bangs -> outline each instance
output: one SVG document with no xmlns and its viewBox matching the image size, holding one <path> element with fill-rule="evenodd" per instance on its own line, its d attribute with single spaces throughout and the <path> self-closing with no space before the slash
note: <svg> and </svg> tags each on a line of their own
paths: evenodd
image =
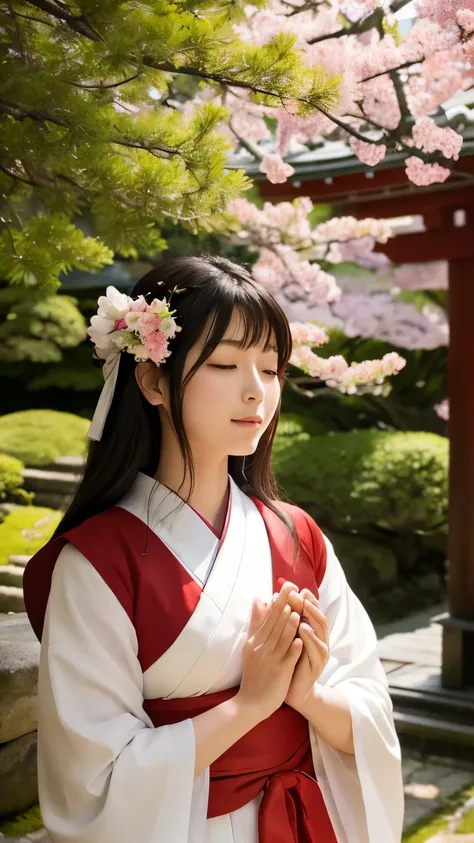
<svg viewBox="0 0 474 843">
<path fill-rule="evenodd" d="M 243 333 L 237 337 L 240 341 L 239 348 L 262 347 L 266 350 L 276 345 L 278 360 L 278 376 L 282 377 L 288 364 L 292 349 L 292 340 L 288 320 L 283 310 L 273 297 L 264 289 L 251 280 L 245 281 L 238 284 L 232 283 L 220 284 L 218 294 L 213 304 L 211 324 L 201 354 L 189 373 L 188 377 L 207 359 L 224 337 L 235 311 L 239 313 Z"/>
</svg>

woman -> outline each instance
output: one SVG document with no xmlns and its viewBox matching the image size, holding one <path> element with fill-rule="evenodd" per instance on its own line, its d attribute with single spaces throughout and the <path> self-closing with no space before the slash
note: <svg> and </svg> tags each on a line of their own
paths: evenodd
<svg viewBox="0 0 474 843">
<path fill-rule="evenodd" d="M 269 464 L 292 339 L 286 317 L 269 293 L 255 283 L 246 270 L 221 258 L 180 258 L 144 275 L 128 298 L 109 287 L 89 330 L 106 381 L 89 432 L 92 441 L 83 480 L 53 539 L 28 564 L 25 574 L 25 601 L 30 620 L 42 644 L 39 678 L 38 759 L 40 805 L 52 843 L 399 843 L 403 806 L 399 751 L 384 671 L 377 657 L 375 633 L 365 610 L 349 588 L 332 546 L 309 516 L 297 507 L 280 502 Z"/>
</svg>

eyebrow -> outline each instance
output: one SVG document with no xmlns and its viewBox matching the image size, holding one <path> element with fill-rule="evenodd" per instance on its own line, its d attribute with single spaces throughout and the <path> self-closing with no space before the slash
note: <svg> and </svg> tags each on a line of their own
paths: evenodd
<svg viewBox="0 0 474 843">
<path fill-rule="evenodd" d="M 243 344 L 243 340 L 231 339 L 222 339 L 219 344 L 223 346 L 223 344 L 237 347 L 241 347 Z M 263 351 L 272 351 L 277 352 L 277 347 L 272 344 L 267 344 Z"/>
</svg>

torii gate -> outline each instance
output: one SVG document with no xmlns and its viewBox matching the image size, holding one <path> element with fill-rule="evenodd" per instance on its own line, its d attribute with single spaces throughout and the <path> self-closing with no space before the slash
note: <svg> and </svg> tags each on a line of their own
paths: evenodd
<svg viewBox="0 0 474 843">
<path fill-rule="evenodd" d="M 380 248 L 395 263 L 419 263 L 445 259 L 449 265 L 449 283 L 448 304 L 450 332 L 448 359 L 448 393 L 450 405 L 449 435 L 450 443 L 448 556 L 449 560 L 448 613 L 437 619 L 443 625 L 443 640 L 441 685 L 445 688 L 464 688 L 474 684 L 474 140 L 468 140 L 450 178 L 443 184 L 416 188 L 406 177 L 401 156 L 392 156 L 372 171 L 348 153 L 330 156 L 331 143 L 290 160 L 296 172 L 290 181 L 276 186 L 263 179 L 250 167 L 246 170 L 257 180 L 260 197 L 274 202 L 293 199 L 298 196 L 308 196 L 316 203 L 329 203 L 337 210 L 358 217 L 390 218 L 408 215 L 422 215 L 426 231 L 396 236 Z M 458 225 L 459 212 L 464 211 L 464 224 Z"/>
</svg>

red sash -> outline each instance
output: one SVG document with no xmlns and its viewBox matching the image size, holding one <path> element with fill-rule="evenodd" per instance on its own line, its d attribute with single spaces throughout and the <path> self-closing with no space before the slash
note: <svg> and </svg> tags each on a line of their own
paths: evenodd
<svg viewBox="0 0 474 843">
<path fill-rule="evenodd" d="M 314 772 L 307 720 L 284 703 L 280 708 L 246 734 L 214 762 L 210 768 L 210 789 L 207 817 L 215 817 L 235 811 L 253 799 L 264 789 L 264 794 L 259 810 L 259 843 L 338 843 Z M 169 725 L 198 715 L 234 696 L 238 687 L 227 691 L 187 699 L 151 700 L 145 701 L 144 706 L 155 726 Z"/>
</svg>

